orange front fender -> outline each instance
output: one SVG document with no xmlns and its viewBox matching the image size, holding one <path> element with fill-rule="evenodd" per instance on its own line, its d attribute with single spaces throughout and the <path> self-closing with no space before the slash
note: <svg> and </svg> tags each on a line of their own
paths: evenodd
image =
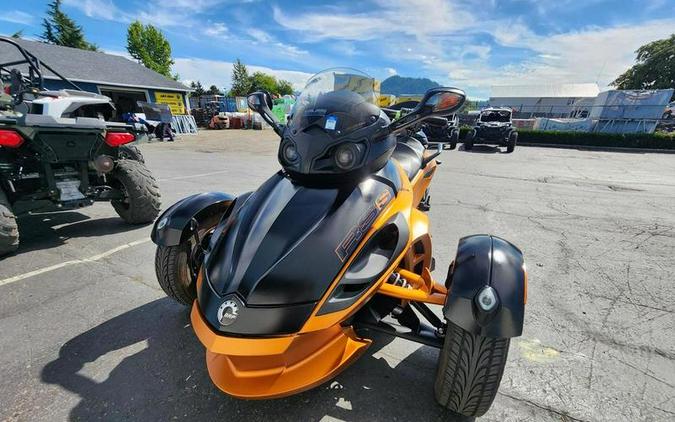
<svg viewBox="0 0 675 422">
<path fill-rule="evenodd" d="M 216 386 L 226 393 L 239 398 L 258 399 L 281 397 L 297 393 L 314 387 L 333 377 L 361 355 L 370 344 L 370 340 L 358 338 L 351 327 L 333 326 L 323 330 L 289 336 L 262 338 L 248 338 L 230 337 L 217 333 L 205 322 L 195 301 L 192 308 L 191 319 L 194 330 L 201 343 L 206 347 L 206 358 L 209 375 Z"/>
</svg>

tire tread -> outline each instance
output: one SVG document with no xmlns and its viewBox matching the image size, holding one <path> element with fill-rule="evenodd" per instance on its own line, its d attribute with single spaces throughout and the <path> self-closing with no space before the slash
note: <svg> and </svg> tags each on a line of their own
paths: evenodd
<svg viewBox="0 0 675 422">
<path fill-rule="evenodd" d="M 16 251 L 19 245 L 19 234 L 18 223 L 7 198 L 2 190 L 0 190 L 0 256 Z"/>
<path fill-rule="evenodd" d="M 123 159 L 118 161 L 115 169 L 113 175 L 126 189 L 129 196 L 130 206 L 127 210 L 120 201 L 112 201 L 113 207 L 123 220 L 131 224 L 144 224 L 149 223 L 155 220 L 159 214 L 161 203 L 161 197 L 158 184 L 156 180 L 148 168 L 143 163 L 133 160 Z"/>
<path fill-rule="evenodd" d="M 179 303 L 188 306 L 192 304 L 196 297 L 196 290 L 193 282 L 188 288 L 184 283 L 180 283 L 180 277 L 187 274 L 181 274 L 181 269 L 179 268 L 180 254 L 187 253 L 186 243 L 175 246 L 158 246 L 155 258 L 155 270 L 158 281 L 167 296 Z"/>
<path fill-rule="evenodd" d="M 506 338 L 490 338 L 472 334 L 448 321 L 444 346 L 439 356 L 438 367 L 434 389 L 437 401 L 444 407 L 453 412 L 468 416 L 480 417 L 490 408 L 500 384 L 507 358 L 510 339 Z"/>
</svg>

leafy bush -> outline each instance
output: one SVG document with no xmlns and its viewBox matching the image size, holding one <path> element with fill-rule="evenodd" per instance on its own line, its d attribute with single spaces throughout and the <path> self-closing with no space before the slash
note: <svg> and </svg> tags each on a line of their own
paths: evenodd
<svg viewBox="0 0 675 422">
<path fill-rule="evenodd" d="M 518 129 L 519 136 L 518 141 L 519 144 L 541 144 L 575 146 L 602 147 L 650 149 L 664 149 L 675 150 L 675 133 L 667 134 L 660 133 L 654 134 L 618 134 L 556 131 L 539 131 L 523 129 Z M 460 128 L 460 139 L 463 139 L 471 128 L 465 127 Z"/>
<path fill-rule="evenodd" d="M 671 149 L 675 150 L 675 134 L 620 134 L 550 131 L 539 131 L 519 129 L 519 143 L 525 144 L 532 143 L 560 145 L 570 145 L 579 146 L 633 148 L 644 149 Z"/>
</svg>

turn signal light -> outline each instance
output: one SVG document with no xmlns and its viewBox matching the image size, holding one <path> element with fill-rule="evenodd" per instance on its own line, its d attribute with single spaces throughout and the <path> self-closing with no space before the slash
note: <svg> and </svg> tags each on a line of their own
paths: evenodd
<svg viewBox="0 0 675 422">
<path fill-rule="evenodd" d="M 0 130 L 0 146 L 4 147 L 13 148 L 17 148 L 21 146 L 24 142 L 23 138 L 17 132 L 10 130 Z"/>
<path fill-rule="evenodd" d="M 105 139 L 106 144 L 112 147 L 117 147 L 134 141 L 135 137 L 133 134 L 125 132 L 107 132 Z"/>
</svg>

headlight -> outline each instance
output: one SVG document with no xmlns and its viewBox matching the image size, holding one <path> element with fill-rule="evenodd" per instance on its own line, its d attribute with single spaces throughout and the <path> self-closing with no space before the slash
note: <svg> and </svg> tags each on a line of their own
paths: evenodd
<svg viewBox="0 0 675 422">
<path fill-rule="evenodd" d="M 282 156 L 284 160 L 288 163 L 293 163 L 298 160 L 299 156 L 295 143 L 291 141 L 287 141 L 282 148 Z"/>
<path fill-rule="evenodd" d="M 334 157 L 335 163 L 338 168 L 342 170 L 349 170 L 355 167 L 357 163 L 359 156 L 359 149 L 355 144 L 347 143 L 340 146 L 335 150 Z"/>
</svg>

